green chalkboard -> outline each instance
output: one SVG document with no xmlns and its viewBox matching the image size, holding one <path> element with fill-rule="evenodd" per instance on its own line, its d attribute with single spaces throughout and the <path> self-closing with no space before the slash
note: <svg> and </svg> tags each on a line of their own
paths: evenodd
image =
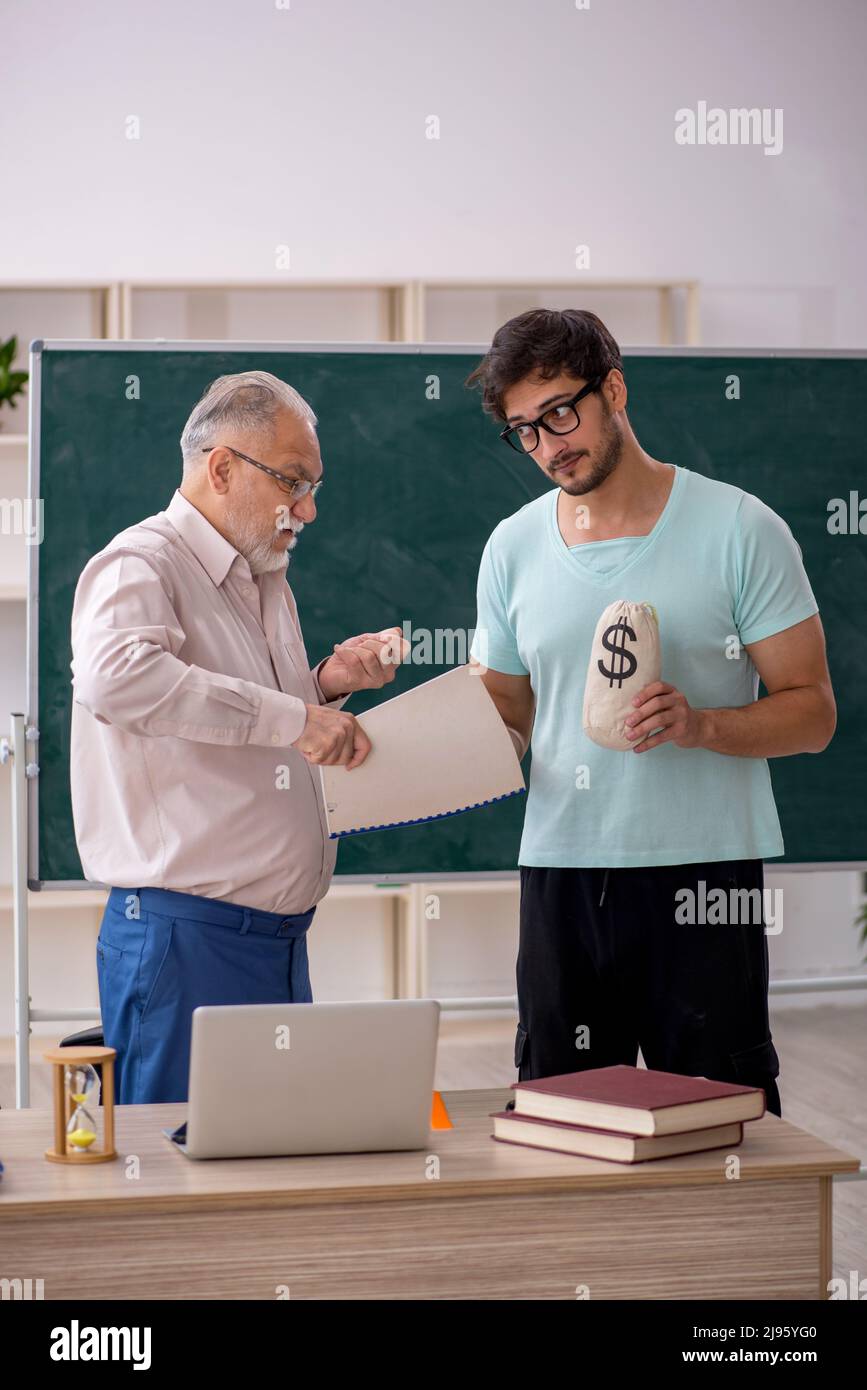
<svg viewBox="0 0 867 1390">
<path fill-rule="evenodd" d="M 418 629 L 459 634 L 432 655 L 440 662 L 404 665 L 397 676 L 403 690 L 467 658 L 460 639 L 475 623 L 475 582 L 481 549 L 496 523 L 549 486 L 539 469 L 504 447 L 464 380 L 482 350 L 433 347 L 346 348 L 175 344 L 33 344 L 33 430 L 30 495 L 44 501 L 44 540 L 33 552 L 29 599 L 31 647 L 28 719 L 40 727 L 39 776 L 31 782 L 31 886 L 82 881 L 74 837 L 68 779 L 71 698 L 69 625 L 74 587 L 85 562 L 121 529 L 165 507 L 180 479 L 179 435 L 192 406 L 214 376 L 256 366 L 290 380 L 318 414 L 326 482 L 318 523 L 290 570 L 311 663 L 347 634 L 409 620 Z M 867 418 L 867 359 L 863 356 L 662 351 L 628 353 L 629 418 L 651 455 L 753 491 L 787 520 L 800 544 L 825 625 L 839 709 L 838 733 L 826 753 L 773 760 L 770 766 L 787 849 L 786 863 L 855 863 L 866 859 L 867 730 L 861 713 L 867 676 L 867 538 L 859 534 L 831 535 L 827 503 L 858 488 Z M 509 871 L 516 866 L 524 797 L 422 826 L 350 837 L 340 844 L 337 873 L 371 878 Z M 726 399 L 725 379 L 738 376 L 740 399 Z M 355 696 L 351 707 L 358 713 L 381 696 Z M 129 378 L 137 378 L 139 399 L 129 400 Z"/>
</svg>

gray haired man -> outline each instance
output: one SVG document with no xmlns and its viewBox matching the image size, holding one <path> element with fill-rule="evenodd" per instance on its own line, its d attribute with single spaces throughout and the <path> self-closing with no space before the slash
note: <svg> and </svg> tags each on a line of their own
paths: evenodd
<svg viewBox="0 0 867 1390">
<path fill-rule="evenodd" d="M 286 569 L 303 529 L 317 519 L 316 498 L 323 474 L 315 415 L 294 389 L 267 372 L 253 371 L 216 379 L 193 410 L 182 433 L 183 478 L 167 508 L 120 533 L 85 566 L 77 586 L 72 617 L 73 693 L 71 780 L 76 839 L 87 879 L 112 885 L 96 948 L 104 1040 L 116 1050 L 119 1103 L 186 1100 L 192 1009 L 203 1004 L 310 1002 L 306 933 L 333 874 L 337 848 L 328 838 L 317 764 L 360 765 L 371 747 L 355 718 L 340 707 L 351 692 L 392 682 L 404 647 L 397 628 L 349 637 L 311 670 Z"/>
</svg>

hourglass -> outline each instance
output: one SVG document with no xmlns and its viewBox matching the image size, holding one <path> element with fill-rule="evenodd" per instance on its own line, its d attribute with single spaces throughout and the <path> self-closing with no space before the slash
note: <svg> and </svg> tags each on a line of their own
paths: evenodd
<svg viewBox="0 0 867 1390">
<path fill-rule="evenodd" d="M 82 1163 L 107 1161 L 116 1157 L 114 1146 L 114 1098 L 113 1067 L 116 1054 L 114 1049 L 102 1047 L 59 1047 L 44 1053 L 44 1059 L 54 1067 L 53 1101 L 54 1119 L 54 1148 L 45 1151 L 45 1158 L 57 1162 Z M 97 1062 L 102 1068 L 103 1105 L 102 1110 L 103 1144 L 99 1145 L 98 1125 L 96 1120 L 100 1083 L 94 1066 Z"/>
</svg>

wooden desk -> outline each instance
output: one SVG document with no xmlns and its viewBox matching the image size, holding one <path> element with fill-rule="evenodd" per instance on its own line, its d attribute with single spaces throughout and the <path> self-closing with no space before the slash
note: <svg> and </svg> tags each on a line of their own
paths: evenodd
<svg viewBox="0 0 867 1390">
<path fill-rule="evenodd" d="M 831 1276 L 832 1174 L 857 1170 L 858 1160 L 771 1115 L 746 1125 L 738 1181 L 726 1178 L 727 1149 L 628 1167 L 500 1144 L 492 1141 L 490 1112 L 503 1108 L 508 1091 L 456 1091 L 443 1096 L 455 1128 L 432 1132 L 426 1151 L 269 1159 L 191 1161 L 172 1148 L 160 1131 L 185 1119 L 186 1105 L 117 1107 L 117 1162 L 72 1169 L 42 1159 L 52 1135 L 49 1111 L 0 1111 L 0 1155 L 7 1169 L 0 1185 L 0 1277 L 43 1279 L 45 1299 L 276 1299 L 279 1288 L 295 1299 L 391 1298 L 400 1299 L 573 1299 L 582 1285 L 593 1299 L 821 1299 Z"/>
</svg>

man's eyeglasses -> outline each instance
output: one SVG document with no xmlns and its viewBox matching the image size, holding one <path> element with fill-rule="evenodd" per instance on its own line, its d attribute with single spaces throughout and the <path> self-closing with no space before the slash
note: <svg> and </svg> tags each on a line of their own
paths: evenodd
<svg viewBox="0 0 867 1390">
<path fill-rule="evenodd" d="M 286 475 L 259 462 L 235 449 L 230 446 L 212 445 L 202 449 L 201 452 L 210 453 L 213 448 L 221 447 L 276 479 L 282 491 L 294 501 L 298 501 L 309 494 L 315 500 L 323 482 L 322 478 L 314 483 L 304 479 L 289 480 Z"/>
<path fill-rule="evenodd" d="M 539 429 L 542 428 L 555 435 L 568 434 L 580 425 L 580 417 L 575 407 L 578 402 L 589 394 L 599 389 L 603 379 L 599 377 L 594 379 L 577 392 L 571 399 L 551 407 L 534 421 L 507 427 L 500 432 L 500 438 L 520 453 L 533 452 L 538 448 L 540 440 Z"/>
</svg>

